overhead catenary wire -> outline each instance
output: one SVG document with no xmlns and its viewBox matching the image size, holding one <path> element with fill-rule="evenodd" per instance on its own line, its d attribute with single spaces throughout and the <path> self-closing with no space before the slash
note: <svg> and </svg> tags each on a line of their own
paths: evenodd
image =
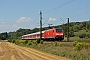
<svg viewBox="0 0 90 60">
<path fill-rule="evenodd" d="M 70 0 L 70 1 L 62 5 L 50 10 L 43 13 L 48 13 L 52 11 L 61 7 L 73 1 L 74 0 Z M 72 18 L 76 17 L 77 16 L 90 12 L 88 10 L 84 12 L 83 12 L 71 17 Z M 42 25 L 45 25 L 48 21 L 47 19 Z M 87 4 L 87 6 L 88 6 L 88 5 Z M 70 13 L 69 12 L 69 14 L 70 14 Z M 62 20 L 62 19 L 61 18 L 61 20 Z M 65 23 L 65 22 L 64 21 L 64 23 Z"/>
<path fill-rule="evenodd" d="M 74 18 L 78 16 L 89 12 L 90 11 L 87 11 L 83 12 L 71 17 L 72 18 Z"/>
<path fill-rule="evenodd" d="M 47 20 L 41 25 L 45 25 L 47 23 L 48 19 Z"/>
<path fill-rule="evenodd" d="M 88 11 L 88 7 L 90 4 L 88 4 L 82 7 L 77 8 L 79 9 L 75 9 L 74 10 L 67 13 L 68 15 L 75 11 L 78 11 L 80 9 L 85 8 L 87 7 L 87 11 Z"/>
<path fill-rule="evenodd" d="M 75 15 L 70 17 L 70 18 L 74 18 L 81 15 L 85 14 L 90 12 L 88 9 L 88 7 L 90 4 L 88 4 L 78 9 L 73 10 L 72 12 L 77 11 L 80 9 L 85 8 L 87 8 L 86 11 L 80 12 L 82 13 L 77 13 L 76 15 L 74 14 Z M 68 15 L 72 13 L 70 12 L 69 12 Z"/>
<path fill-rule="evenodd" d="M 64 20 L 63 20 L 60 18 L 63 22 L 65 24 Z"/>
<path fill-rule="evenodd" d="M 71 0 L 57 7 L 52 9 L 45 12 L 43 13 L 48 13 L 55 10 L 68 4 L 73 1 L 75 0 Z M 88 13 L 88 7 L 90 4 L 89 4 L 83 7 L 85 7 L 87 6 L 87 11 L 83 12 L 69 18 L 74 18 L 78 16 L 83 14 Z M 49 21 L 47 20 L 42 24 L 44 25 Z M 82 7 L 78 9 L 84 8 Z M 79 10 L 77 9 L 73 11 Z M 38 24 L 37 28 L 39 26 Z M 72 12 L 68 13 L 69 14 Z"/>
<path fill-rule="evenodd" d="M 70 1 L 62 5 L 50 10 L 43 13 L 48 13 L 52 11 L 61 7 L 73 1 L 74 0 L 70 0 Z M 89 12 L 88 9 L 89 4 L 90 5 L 89 3 L 87 6 L 87 11 L 81 12 L 83 13 L 79 13 L 76 15 L 69 18 L 74 18 L 80 15 L 82 15 Z M 47 19 L 42 25 L 45 25 L 48 21 Z M 79 10 L 77 9 L 73 11 Z M 84 7 L 86 7 L 85 5 Z M 80 7 L 79 9 L 81 9 Z M 68 14 L 70 14 L 69 12 Z M 83 7 L 82 6 L 82 8 L 83 8 Z M 64 21 L 64 23 L 65 23 L 65 22 Z"/>
<path fill-rule="evenodd" d="M 82 18 L 83 22 L 85 20 L 90 20 L 90 15 L 88 15 L 79 19 L 80 21 Z M 86 12 L 89 13 L 90 13 L 90 11 Z"/>
<path fill-rule="evenodd" d="M 64 6 L 68 4 L 74 0 L 71 0 L 57 7 L 45 12 L 46 13 L 48 13 L 54 10 Z M 43 23 L 45 24 L 41 24 L 44 25 L 49 21 L 47 20 Z"/>
<path fill-rule="evenodd" d="M 73 1 L 74 0 L 71 0 L 57 7 L 45 12 L 46 13 L 50 12 L 59 8 L 64 6 L 65 5 L 66 5 Z"/>
</svg>

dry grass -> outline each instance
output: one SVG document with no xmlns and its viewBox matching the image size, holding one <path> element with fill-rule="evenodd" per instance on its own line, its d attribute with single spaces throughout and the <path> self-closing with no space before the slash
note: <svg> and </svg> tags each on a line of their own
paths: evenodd
<svg viewBox="0 0 90 60">
<path fill-rule="evenodd" d="M 74 51 L 74 48 L 72 44 L 70 45 L 71 44 L 67 45 L 68 43 L 67 44 L 62 42 L 61 43 L 57 43 L 57 45 L 54 44 L 56 43 L 46 43 L 35 45 L 36 44 L 28 45 L 24 45 L 22 46 L 27 46 L 28 47 L 37 49 L 41 51 L 42 51 L 53 54 L 60 56 L 69 58 L 73 60 L 90 60 L 90 48 L 86 49 L 83 49 L 79 51 Z"/>
</svg>

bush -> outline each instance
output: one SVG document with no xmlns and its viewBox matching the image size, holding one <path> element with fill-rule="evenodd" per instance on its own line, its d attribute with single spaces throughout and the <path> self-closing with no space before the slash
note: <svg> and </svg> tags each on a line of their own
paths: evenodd
<svg viewBox="0 0 90 60">
<path fill-rule="evenodd" d="M 84 49 L 88 49 L 89 45 L 88 43 L 84 42 L 82 42 L 83 47 Z"/>
<path fill-rule="evenodd" d="M 74 50 L 76 51 L 80 51 L 82 49 L 88 49 L 89 45 L 88 43 L 84 42 L 76 42 L 78 41 L 74 42 L 73 46 L 74 44 Z"/>
<path fill-rule="evenodd" d="M 16 39 L 15 44 L 19 44 L 19 40 L 17 40 Z"/>
<path fill-rule="evenodd" d="M 32 45 L 32 42 L 28 42 L 27 45 Z"/>
<path fill-rule="evenodd" d="M 74 37 L 75 36 L 73 31 L 72 30 L 69 34 L 70 37 Z"/>
<path fill-rule="evenodd" d="M 37 40 L 33 40 L 32 43 L 37 45 Z"/>
<path fill-rule="evenodd" d="M 8 40 L 8 42 L 12 42 L 12 40 Z"/>
<path fill-rule="evenodd" d="M 75 51 L 79 51 L 83 48 L 82 43 L 77 43 L 75 47 L 74 48 Z"/>
<path fill-rule="evenodd" d="M 40 40 L 40 44 L 43 44 L 43 40 Z"/>
<path fill-rule="evenodd" d="M 73 44 L 74 48 L 78 42 L 79 41 L 74 41 Z"/>
<path fill-rule="evenodd" d="M 36 39 L 36 42 L 39 44 L 40 43 L 40 39 Z"/>
<path fill-rule="evenodd" d="M 15 43 L 15 40 L 12 40 L 12 43 Z"/>
<path fill-rule="evenodd" d="M 19 43 L 21 43 L 25 44 L 25 40 L 19 40 Z"/>
<path fill-rule="evenodd" d="M 54 46 L 57 46 L 57 41 L 55 41 L 54 44 Z"/>
<path fill-rule="evenodd" d="M 81 33 L 83 34 L 79 34 L 80 39 L 81 38 L 85 38 L 86 37 L 86 33 Z"/>
<path fill-rule="evenodd" d="M 30 39 L 27 44 L 28 45 L 32 45 L 32 41 Z"/>
<path fill-rule="evenodd" d="M 87 37 L 90 38 L 90 34 L 87 34 Z"/>
<path fill-rule="evenodd" d="M 28 42 L 28 40 L 25 40 L 25 44 L 29 43 Z"/>
</svg>

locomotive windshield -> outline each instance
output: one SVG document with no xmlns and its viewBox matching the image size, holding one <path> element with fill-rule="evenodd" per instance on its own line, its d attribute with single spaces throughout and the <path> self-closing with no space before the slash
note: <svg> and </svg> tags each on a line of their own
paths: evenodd
<svg viewBox="0 0 90 60">
<path fill-rule="evenodd" d="M 62 32 L 64 30 L 60 29 L 56 29 L 56 32 Z"/>
</svg>

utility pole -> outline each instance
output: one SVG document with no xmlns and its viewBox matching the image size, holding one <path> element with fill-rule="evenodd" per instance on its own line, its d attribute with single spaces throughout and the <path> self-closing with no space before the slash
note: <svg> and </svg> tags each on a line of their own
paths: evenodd
<svg viewBox="0 0 90 60">
<path fill-rule="evenodd" d="M 42 12 L 40 10 L 40 39 L 42 39 Z"/>
<path fill-rule="evenodd" d="M 68 17 L 67 29 L 67 41 L 69 41 L 69 19 Z"/>
</svg>

